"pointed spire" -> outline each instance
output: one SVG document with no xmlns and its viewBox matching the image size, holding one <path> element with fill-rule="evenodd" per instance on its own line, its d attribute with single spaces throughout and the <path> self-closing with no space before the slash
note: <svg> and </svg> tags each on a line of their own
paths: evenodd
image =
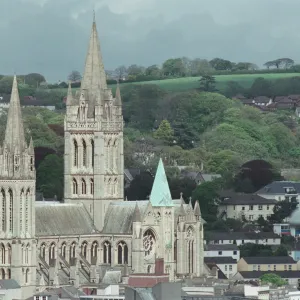
<svg viewBox="0 0 300 300">
<path fill-rule="evenodd" d="M 99 94 L 100 89 L 107 89 L 106 75 L 103 63 L 98 35 L 95 18 L 94 17 L 92 28 L 89 44 L 88 51 L 85 64 L 85 69 L 83 77 L 81 84 L 81 89 L 84 89 L 90 91 L 92 97 Z M 94 99 L 90 99 L 94 101 Z"/>
<path fill-rule="evenodd" d="M 141 216 L 137 201 L 136 202 L 135 208 L 133 216 L 133 222 L 141 222 Z"/>
<path fill-rule="evenodd" d="M 189 204 L 190 208 L 194 208 L 192 206 L 192 197 L 190 197 L 189 200 Z"/>
<path fill-rule="evenodd" d="M 32 136 L 31 135 L 29 144 L 28 149 L 28 153 L 30 154 L 34 154 L 34 148 Z"/>
<path fill-rule="evenodd" d="M 201 212 L 199 202 L 197 199 L 195 203 L 194 212 L 195 216 L 201 216 Z"/>
<path fill-rule="evenodd" d="M 14 153 L 17 147 L 20 150 L 24 150 L 26 147 L 22 117 L 20 103 L 17 79 L 15 74 L 13 81 L 10 103 L 8 112 L 7 123 L 5 134 L 4 145 L 10 150 L 14 150 Z"/>
<path fill-rule="evenodd" d="M 181 202 L 179 214 L 179 216 L 185 216 L 186 215 L 185 210 L 183 204 L 183 202 Z"/>
<path fill-rule="evenodd" d="M 156 173 L 151 193 L 150 197 L 150 201 L 153 206 L 173 206 L 173 203 L 165 171 L 163 164 L 162 159 L 160 159 Z"/>
<path fill-rule="evenodd" d="M 115 98 L 115 105 L 120 106 L 122 106 L 122 101 L 120 89 L 119 82 L 118 80 L 117 83 Z"/>
<path fill-rule="evenodd" d="M 67 96 L 66 105 L 68 106 L 73 104 L 73 96 L 72 92 L 71 81 L 69 81 Z"/>
</svg>

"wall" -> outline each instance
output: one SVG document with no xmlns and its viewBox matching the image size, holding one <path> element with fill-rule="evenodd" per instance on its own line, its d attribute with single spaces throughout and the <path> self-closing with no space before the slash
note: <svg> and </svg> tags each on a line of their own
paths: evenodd
<svg viewBox="0 0 300 300">
<path fill-rule="evenodd" d="M 288 270 L 296 271 L 297 269 L 297 264 L 251 264 L 247 264 L 245 260 L 242 257 L 238 263 L 238 271 L 273 271 L 274 269 L 274 265 L 276 266 L 276 271 L 290 271 Z M 288 267 L 291 266 L 291 269 Z"/>
<path fill-rule="evenodd" d="M 281 239 L 279 238 L 275 238 L 277 239 L 268 239 L 250 240 L 236 240 L 236 244 L 237 246 L 248 243 L 253 243 L 267 245 L 280 245 L 281 243 Z M 208 242 L 210 243 L 208 244 L 232 244 L 235 242 L 232 240 L 220 240 L 216 243 L 212 240 Z"/>
<path fill-rule="evenodd" d="M 240 251 L 238 250 L 223 250 L 217 251 L 219 250 L 213 250 L 215 251 L 209 250 L 211 251 L 205 251 L 204 254 L 205 257 L 231 257 L 238 260 L 240 259 Z M 221 252 L 221 254 L 218 253 Z"/>
<path fill-rule="evenodd" d="M 237 264 L 217 264 L 218 268 L 223 272 L 228 279 L 231 279 L 237 272 Z"/>
</svg>

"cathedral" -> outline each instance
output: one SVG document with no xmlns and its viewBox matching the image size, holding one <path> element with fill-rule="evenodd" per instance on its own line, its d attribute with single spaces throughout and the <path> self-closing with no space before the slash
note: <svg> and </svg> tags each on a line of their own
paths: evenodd
<svg viewBox="0 0 300 300">
<path fill-rule="evenodd" d="M 36 180 L 33 140 L 26 142 L 24 131 L 16 76 L 14 77 L 4 142 L 0 150 L 1 229 L 0 234 L 0 279 L 14 279 L 21 285 L 23 298 L 27 298 L 47 287 L 72 285 L 79 287 L 100 283 L 107 270 L 119 270 L 124 278 L 130 274 L 153 273 L 156 258 L 163 258 L 165 271 L 171 281 L 184 277 L 198 277 L 204 274 L 203 251 L 203 222 L 198 202 L 192 207 L 191 203 L 187 204 L 182 199 L 172 200 L 162 160 L 159 162 L 150 198 L 143 201 L 124 201 L 123 123 L 121 94 L 118 86 L 114 97 L 107 85 L 95 20 L 92 29 L 81 87 L 74 96 L 70 85 L 68 90 L 64 128 L 65 145 L 64 162 L 64 202 L 35 202 Z"/>
</svg>

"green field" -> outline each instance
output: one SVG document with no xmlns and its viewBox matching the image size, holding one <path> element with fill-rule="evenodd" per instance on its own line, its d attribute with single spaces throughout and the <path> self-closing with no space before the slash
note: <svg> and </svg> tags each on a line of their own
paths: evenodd
<svg viewBox="0 0 300 300">
<path fill-rule="evenodd" d="M 249 74 L 227 75 L 215 75 L 216 81 L 216 89 L 223 92 L 226 88 L 226 83 L 230 81 L 235 81 L 245 88 L 249 88 L 252 84 L 256 78 L 261 77 L 271 80 L 276 80 L 276 79 L 292 77 L 300 76 L 300 73 L 268 73 L 264 74 Z M 163 80 L 149 81 L 133 83 L 123 83 L 121 86 L 121 90 L 123 86 L 137 84 L 155 84 L 164 89 L 168 91 L 176 92 L 189 90 L 194 89 L 199 87 L 199 77 L 187 77 L 183 78 L 169 79 Z M 114 84 L 109 86 L 114 90 L 116 85 Z M 62 93 L 66 95 L 66 89 L 62 89 Z"/>
</svg>

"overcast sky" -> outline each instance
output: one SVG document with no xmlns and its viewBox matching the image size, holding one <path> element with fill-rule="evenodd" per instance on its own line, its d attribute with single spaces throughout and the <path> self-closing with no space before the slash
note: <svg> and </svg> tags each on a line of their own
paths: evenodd
<svg viewBox="0 0 300 300">
<path fill-rule="evenodd" d="M 280 57 L 290 57 L 300 63 L 300 0 L 0 0 L 0 74 L 25 74 L 31 72 L 43 73 L 49 81 L 65 80 L 70 71 L 75 70 L 82 72 L 91 28 L 93 9 L 95 9 L 98 29 L 106 69 L 111 70 L 120 65 L 140 64 L 146 66 L 153 64 L 161 64 L 166 58 L 186 56 L 211 59 L 215 57 L 220 57 L 235 61 L 250 61 L 260 65 L 266 61 Z"/>
</svg>

